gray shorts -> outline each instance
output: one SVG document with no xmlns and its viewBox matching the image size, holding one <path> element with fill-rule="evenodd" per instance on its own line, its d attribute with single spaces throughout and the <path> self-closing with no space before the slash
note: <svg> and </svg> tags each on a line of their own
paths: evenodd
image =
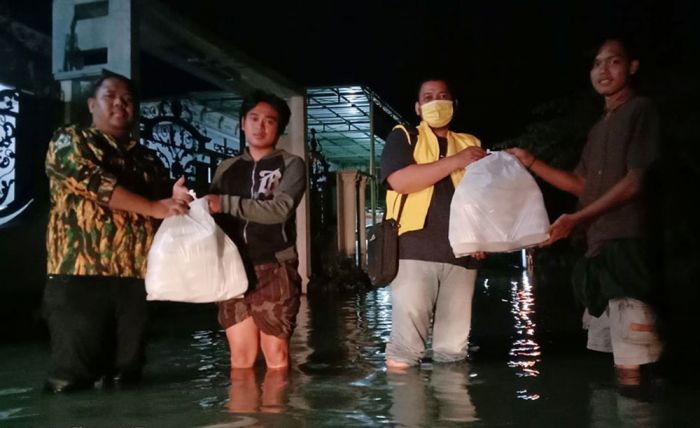
<svg viewBox="0 0 700 428">
<path fill-rule="evenodd" d="M 663 347 L 656 331 L 656 315 L 650 306 L 636 299 L 628 298 L 619 299 L 611 299 L 605 312 L 599 317 L 594 317 L 585 311 L 583 317 L 583 328 L 588 330 L 588 339 L 587 348 L 595 351 L 613 353 L 615 365 L 640 365 L 658 361 Z"/>
</svg>

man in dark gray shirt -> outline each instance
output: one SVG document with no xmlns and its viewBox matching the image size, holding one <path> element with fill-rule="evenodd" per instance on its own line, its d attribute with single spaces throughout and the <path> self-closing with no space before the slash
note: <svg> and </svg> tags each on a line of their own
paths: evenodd
<svg viewBox="0 0 700 428">
<path fill-rule="evenodd" d="M 549 244 L 568 236 L 576 226 L 587 226 L 587 256 L 576 266 L 573 279 L 575 291 L 586 307 L 584 326 L 588 331 L 588 349 L 613 353 L 618 380 L 622 386 L 639 384 L 640 365 L 657 362 L 662 349 L 655 327 L 655 313 L 648 304 L 651 294 L 651 278 L 644 239 L 640 194 L 643 174 L 658 155 L 659 135 L 658 117 L 649 99 L 635 95 L 631 82 L 639 67 L 639 62 L 620 39 L 607 39 L 598 49 L 590 74 L 593 87 L 605 99 L 605 112 L 589 133 L 579 164 L 573 172 L 563 171 L 549 165 L 521 148 L 509 149 L 530 171 L 556 187 L 578 196 L 580 209 L 573 213 L 561 215 L 551 226 Z"/>
</svg>

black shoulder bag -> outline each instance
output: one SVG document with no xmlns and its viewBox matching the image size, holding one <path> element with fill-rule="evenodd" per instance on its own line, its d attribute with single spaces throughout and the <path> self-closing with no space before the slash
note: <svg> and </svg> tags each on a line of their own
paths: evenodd
<svg viewBox="0 0 700 428">
<path fill-rule="evenodd" d="M 399 238 L 398 233 L 401 215 L 406 201 L 407 195 L 402 195 L 397 218 L 386 220 L 386 210 L 381 222 L 373 225 L 368 234 L 367 254 L 368 258 L 367 271 L 371 284 L 375 288 L 379 288 L 387 286 L 395 277 L 398 271 L 399 255 Z M 398 125 L 406 134 L 407 139 L 414 151 L 418 137 L 417 132 L 409 132 L 403 125 Z"/>
<path fill-rule="evenodd" d="M 399 238 L 398 233 L 401 215 L 406 199 L 407 195 L 403 194 L 401 198 L 397 219 L 386 219 L 386 211 L 384 214 L 382 221 L 372 226 L 368 235 L 367 253 L 368 257 L 367 270 L 371 283 L 374 288 L 380 288 L 388 285 L 395 277 L 398 271 L 399 249 Z"/>
</svg>

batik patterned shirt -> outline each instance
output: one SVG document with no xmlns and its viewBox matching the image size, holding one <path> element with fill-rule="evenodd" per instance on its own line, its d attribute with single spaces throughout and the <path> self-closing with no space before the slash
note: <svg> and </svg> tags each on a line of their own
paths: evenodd
<svg viewBox="0 0 700 428">
<path fill-rule="evenodd" d="M 94 128 L 85 129 L 74 126 L 69 126 L 56 131 L 49 145 L 45 166 L 49 178 L 51 203 L 47 233 L 48 274 L 130 277 L 144 278 L 147 253 L 159 223 L 156 219 L 135 213 L 110 208 L 108 204 L 117 185 L 152 200 L 168 197 L 170 188 L 167 171 L 154 153 L 132 140 L 126 145 L 120 144 L 112 137 Z"/>
</svg>

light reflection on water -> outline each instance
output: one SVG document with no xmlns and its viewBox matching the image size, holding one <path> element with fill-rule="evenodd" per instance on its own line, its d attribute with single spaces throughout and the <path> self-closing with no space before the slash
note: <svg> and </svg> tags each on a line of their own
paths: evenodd
<svg viewBox="0 0 700 428">
<path fill-rule="evenodd" d="M 538 317 L 535 302 L 536 287 L 527 271 L 481 279 L 475 295 L 474 318 L 488 321 L 476 324 L 474 333 L 482 347 L 471 362 L 455 364 L 434 364 L 429 360 L 403 374 L 387 372 L 384 367 L 384 350 L 391 328 L 391 305 L 389 288 L 346 297 L 317 295 L 303 298 L 294 336 L 290 340 L 290 369 L 286 371 L 266 371 L 262 359 L 254 369 L 230 372 L 226 337 L 216 324 L 214 308 L 184 321 L 179 317 L 165 317 L 153 320 L 157 328 L 148 350 L 149 361 L 143 385 L 136 389 L 93 391 L 65 396 L 47 396 L 40 393 L 47 357 L 46 346 L 20 345 L 0 352 L 0 426 L 140 426 L 144 427 L 325 426 L 508 426 L 519 425 L 566 426 L 620 426 L 619 421 L 640 422 L 633 426 L 651 426 L 667 408 L 618 395 L 608 374 L 609 361 L 592 358 L 582 350 L 578 354 L 546 358 L 541 349 L 542 322 Z M 504 345 L 503 351 L 479 339 L 487 334 Z M 689 414 L 697 414 L 694 404 L 682 409 Z M 683 396 L 678 403 L 694 402 Z"/>
<path fill-rule="evenodd" d="M 508 366 L 516 369 L 516 375 L 520 377 L 537 377 L 540 373 L 537 367 L 541 355 L 540 347 L 536 340 L 536 324 L 533 319 L 535 312 L 535 299 L 531 283 L 530 274 L 524 269 L 520 281 L 511 281 L 511 301 L 512 307 L 511 312 L 514 317 L 515 336 L 509 354 L 512 358 L 508 362 Z M 525 400 L 538 400 L 541 395 L 523 389 L 516 391 L 516 397 Z"/>
</svg>

